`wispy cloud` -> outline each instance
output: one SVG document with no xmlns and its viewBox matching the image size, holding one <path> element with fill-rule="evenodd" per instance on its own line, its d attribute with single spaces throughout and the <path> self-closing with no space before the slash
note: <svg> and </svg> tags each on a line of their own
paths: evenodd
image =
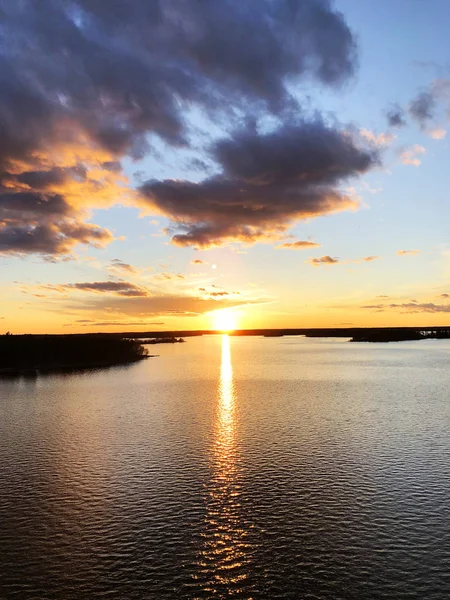
<svg viewBox="0 0 450 600">
<path fill-rule="evenodd" d="M 281 249 L 300 250 L 322 246 L 320 244 L 310 241 L 305 241 L 299 240 L 301 241 L 290 242 L 286 242 L 280 245 L 276 246 L 276 249 Z"/>
<path fill-rule="evenodd" d="M 422 146 L 417 144 L 409 148 L 405 148 L 400 150 L 399 155 L 401 162 L 405 165 L 419 166 L 421 163 L 421 156 L 426 153 L 426 149 Z"/>
<path fill-rule="evenodd" d="M 361 306 L 360 309 L 370 310 L 374 310 L 382 312 L 389 310 L 393 310 L 408 313 L 450 313 L 450 305 L 438 305 L 431 302 L 427 303 L 406 302 L 408 303 L 398 303 L 370 305 Z"/>
<path fill-rule="evenodd" d="M 406 255 L 410 256 L 414 256 L 419 254 L 420 252 L 420 250 L 398 250 L 397 253 L 397 255 L 402 256 L 406 256 Z"/>
<path fill-rule="evenodd" d="M 124 273 L 128 273 L 134 275 L 139 272 L 137 268 L 128 263 L 126 263 L 119 259 L 113 259 L 109 265 L 108 270 L 115 272 Z"/>
<path fill-rule="evenodd" d="M 376 146 L 381 147 L 388 146 L 395 140 L 397 136 L 390 132 L 381 133 L 377 134 L 370 130 L 363 128 L 360 131 L 360 135 L 365 139 L 372 143 Z"/>
<path fill-rule="evenodd" d="M 129 297 L 141 297 L 148 296 L 151 294 L 144 288 L 123 280 L 111 280 L 107 281 L 83 282 L 60 284 L 48 284 L 39 286 L 39 289 L 51 292 L 62 293 L 66 293 L 73 290 L 87 293 L 106 294 Z"/>
<path fill-rule="evenodd" d="M 374 255 L 372 256 L 368 256 L 363 258 L 362 261 L 365 262 L 372 262 L 376 260 L 378 260 L 381 258 L 378 256 Z"/>
<path fill-rule="evenodd" d="M 428 129 L 426 133 L 432 138 L 436 140 L 441 140 L 445 138 L 447 134 L 447 133 L 446 129 L 442 128 L 435 128 L 433 129 Z"/>
</svg>

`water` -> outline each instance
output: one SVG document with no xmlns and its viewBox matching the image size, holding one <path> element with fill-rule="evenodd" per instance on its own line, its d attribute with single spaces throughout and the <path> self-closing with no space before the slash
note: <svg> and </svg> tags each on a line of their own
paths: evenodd
<svg viewBox="0 0 450 600">
<path fill-rule="evenodd" d="M 161 356 L 130 367 L 83 374 L 0 382 L 0 598 L 25 600 L 251 598 L 385 599 L 446 599 L 450 597 L 450 342 L 445 340 L 390 344 L 350 344 L 342 340 L 235 338 L 216 336 L 190 339 L 186 344 L 150 347 Z"/>
</svg>

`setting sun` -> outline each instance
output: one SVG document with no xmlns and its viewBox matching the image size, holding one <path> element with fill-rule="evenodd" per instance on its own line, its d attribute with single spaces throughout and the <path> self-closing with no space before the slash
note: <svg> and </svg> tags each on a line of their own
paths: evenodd
<svg viewBox="0 0 450 600">
<path fill-rule="evenodd" d="M 213 324 L 213 328 L 218 331 L 230 331 L 236 329 L 237 325 L 237 313 L 230 309 L 226 309 L 215 311 L 211 313 Z"/>
</svg>

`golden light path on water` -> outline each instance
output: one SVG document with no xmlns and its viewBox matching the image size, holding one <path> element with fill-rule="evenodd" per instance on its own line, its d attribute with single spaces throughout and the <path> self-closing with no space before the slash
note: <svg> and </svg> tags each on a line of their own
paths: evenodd
<svg viewBox="0 0 450 600">
<path fill-rule="evenodd" d="M 207 504 L 206 529 L 200 561 L 200 568 L 204 591 L 219 598 L 231 594 L 239 594 L 245 581 L 245 590 L 249 590 L 249 582 L 251 547 L 248 540 L 249 526 L 242 513 L 242 487 L 239 474 L 239 452 L 236 428 L 236 395 L 234 386 L 229 337 L 225 333 L 222 337 L 222 348 L 221 365 L 215 421 L 214 438 L 211 451 L 211 466 L 212 476 Z"/>
</svg>

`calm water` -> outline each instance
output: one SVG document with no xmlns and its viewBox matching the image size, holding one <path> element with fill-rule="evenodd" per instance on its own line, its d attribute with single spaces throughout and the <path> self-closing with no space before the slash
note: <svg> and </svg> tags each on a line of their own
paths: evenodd
<svg viewBox="0 0 450 600">
<path fill-rule="evenodd" d="M 186 344 L 149 347 L 161 356 L 128 368 L 85 374 L 0 382 L 0 598 L 25 600 L 213 598 L 446 599 L 450 598 L 450 341 L 429 341 L 394 344 L 350 344 L 341 340 L 237 338 L 215 337 L 190 339 Z"/>
</svg>

